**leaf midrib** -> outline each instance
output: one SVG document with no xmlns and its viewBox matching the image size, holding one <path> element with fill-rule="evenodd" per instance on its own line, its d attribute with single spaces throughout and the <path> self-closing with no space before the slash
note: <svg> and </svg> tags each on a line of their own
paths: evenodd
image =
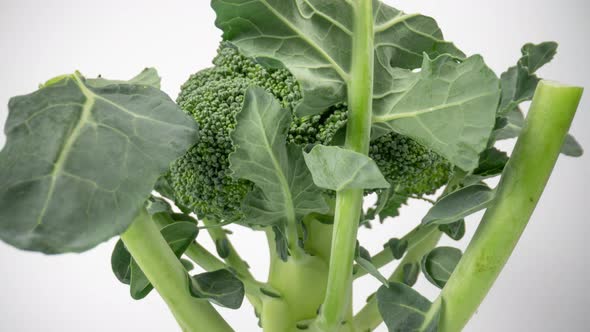
<svg viewBox="0 0 590 332">
<path fill-rule="evenodd" d="M 275 157 L 275 155 L 264 129 L 264 123 L 259 111 L 253 113 L 255 113 L 264 138 L 264 144 L 268 152 L 269 156 L 271 160 L 276 173 L 277 173 L 279 179 L 281 190 L 283 193 L 283 197 L 285 201 L 287 220 L 288 224 L 295 224 L 295 217 L 294 204 L 290 190 L 288 182 L 278 161 Z"/>
<path fill-rule="evenodd" d="M 73 145 L 80 135 L 83 127 L 85 126 L 90 117 L 92 108 L 94 107 L 95 101 L 94 95 L 83 84 L 77 74 L 73 74 L 68 80 L 73 78 L 76 84 L 86 99 L 82 107 L 82 112 L 76 125 L 65 142 L 62 149 L 59 154 L 52 171 L 50 175 L 51 179 L 50 186 L 48 190 L 47 197 L 41 210 L 35 226 L 29 232 L 33 232 L 42 224 L 50 202 L 53 196 L 58 175 L 63 171 L 64 165 L 69 155 Z"/>
<path fill-rule="evenodd" d="M 266 0 L 259 0 L 262 4 L 286 25 L 296 34 L 303 40 L 311 46 L 324 58 L 331 64 L 334 69 L 338 74 L 345 82 L 349 82 L 349 74 L 339 65 L 318 45 L 310 39 L 295 26 L 289 22 L 290 21 L 280 13 L 275 10 Z"/>
<path fill-rule="evenodd" d="M 417 117 L 421 115 L 443 110 L 450 108 L 457 107 L 478 99 L 494 95 L 497 93 L 495 91 L 490 93 L 482 94 L 471 97 L 467 99 L 451 103 L 446 103 L 438 106 L 407 112 L 392 114 L 388 115 L 374 116 L 373 119 L 373 123 L 377 123 L 388 122 L 400 119 L 413 117 Z"/>
</svg>

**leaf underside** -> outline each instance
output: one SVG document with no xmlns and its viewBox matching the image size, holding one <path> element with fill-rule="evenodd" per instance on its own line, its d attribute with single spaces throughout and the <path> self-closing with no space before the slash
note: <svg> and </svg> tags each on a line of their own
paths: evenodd
<svg viewBox="0 0 590 332">
<path fill-rule="evenodd" d="M 167 170 L 170 162 L 182 155 L 197 139 L 197 126 L 168 96 L 153 86 L 121 82 L 108 84 L 103 80 L 87 80 L 77 73 L 50 81 L 38 91 L 28 95 L 12 98 L 9 104 L 9 115 L 5 129 L 7 140 L 5 148 L 0 152 L 0 238 L 15 247 L 52 254 L 84 251 L 124 231 L 142 206 L 158 177 Z M 140 80 L 154 82 L 155 78 L 148 79 L 154 72 L 150 71 Z"/>
<path fill-rule="evenodd" d="M 374 106 L 374 137 L 393 131 L 412 138 L 435 151 L 463 170 L 469 171 L 477 167 L 479 155 L 486 147 L 495 122 L 495 114 L 500 94 L 497 77 L 485 64 L 480 56 L 473 56 L 460 63 L 447 54 L 432 60 L 425 56 L 421 71 L 417 72 L 401 69 L 391 69 L 390 87 L 383 86 L 381 91 L 375 91 Z"/>
<path fill-rule="evenodd" d="M 202 273 L 192 277 L 190 283 L 190 292 L 194 297 L 207 299 L 221 306 L 232 309 L 236 309 L 240 308 L 244 297 L 245 291 L 243 283 L 229 271 L 225 269 L 215 271 Z"/>
<path fill-rule="evenodd" d="M 477 164 L 477 157 L 484 148 L 491 132 L 499 96 L 499 85 L 496 76 L 483 63 L 479 57 L 468 59 L 454 76 L 448 77 L 446 72 L 451 63 L 464 58 L 464 54 L 451 43 L 444 40 L 440 29 L 432 18 L 416 14 L 407 14 L 374 0 L 375 36 L 374 110 L 377 116 L 395 114 L 397 121 L 382 121 L 376 129 L 382 133 L 393 130 L 416 140 L 439 153 L 464 170 L 472 170 Z M 324 1 L 314 0 L 212 0 L 212 6 L 217 14 L 216 25 L 223 30 L 223 37 L 236 45 L 242 53 L 265 63 L 280 64 L 290 70 L 302 87 L 303 98 L 296 110 L 300 116 L 324 112 L 329 106 L 347 101 L 346 87 L 350 79 L 353 10 L 350 2 L 337 0 Z M 447 55 L 421 71 L 433 71 L 432 76 L 438 78 L 422 89 L 411 89 L 412 84 L 418 84 L 411 70 L 418 68 L 429 58 L 437 58 L 443 54 Z M 449 88 L 453 90 L 451 94 L 445 94 Z"/>
<path fill-rule="evenodd" d="M 449 247 L 439 247 L 432 250 L 431 252 L 424 256 L 421 262 L 421 269 L 428 281 L 439 288 L 443 288 L 450 277 L 462 256 L 460 249 Z"/>
<path fill-rule="evenodd" d="M 389 331 L 394 332 L 406 331 L 419 332 L 436 332 L 438 328 L 438 320 L 440 313 L 440 308 L 432 311 L 432 315 L 428 314 L 432 304 L 431 302 L 409 286 L 401 283 L 391 282 L 388 287 L 382 286 L 378 290 L 377 295 L 378 309 Z"/>
<path fill-rule="evenodd" d="M 428 212 L 421 222 L 424 224 L 448 224 L 456 222 L 467 216 L 486 208 L 491 204 L 495 196 L 495 191 L 491 189 L 485 184 L 475 184 L 456 191 L 445 196 L 436 203 Z"/>
<path fill-rule="evenodd" d="M 390 185 L 381 173 L 375 162 L 367 156 L 353 151 L 334 146 L 317 145 L 308 153 L 304 154 L 305 161 L 312 175 L 315 184 L 319 187 L 336 191 L 347 189 L 365 189 L 388 188 Z"/>
</svg>

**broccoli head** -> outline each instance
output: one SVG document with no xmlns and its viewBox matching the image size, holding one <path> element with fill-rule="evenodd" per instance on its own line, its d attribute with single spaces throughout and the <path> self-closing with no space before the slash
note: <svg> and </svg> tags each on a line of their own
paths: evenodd
<svg viewBox="0 0 590 332">
<path fill-rule="evenodd" d="M 369 155 L 375 162 L 384 176 L 398 192 L 409 195 L 417 195 L 432 194 L 439 188 L 448 182 L 452 168 L 449 162 L 437 154 L 411 139 L 396 133 L 389 133 L 370 142 Z"/>
<path fill-rule="evenodd" d="M 293 120 L 288 133 L 288 142 L 304 146 L 311 144 L 330 144 L 338 131 L 345 126 L 347 119 L 347 104 L 334 105 L 321 114 L 304 117 L 297 116 L 293 110 L 301 98 L 301 90 L 295 78 L 285 69 L 268 68 L 240 54 L 232 44 L 223 41 L 213 62 L 214 66 L 192 75 L 182 87 L 177 102 L 182 109 L 192 115 L 200 127 L 200 139 L 188 152 L 171 166 L 169 180 L 179 203 L 192 209 L 200 216 L 228 220 L 237 220 L 241 218 L 240 205 L 246 194 L 253 189 L 253 184 L 247 181 L 233 179 L 229 174 L 229 155 L 234 149 L 229 135 L 236 126 L 235 116 L 241 109 L 245 91 L 251 84 L 262 87 L 275 96 L 285 110 L 291 112 Z M 372 141 L 371 154 L 387 179 L 397 188 L 412 194 L 430 193 L 448 181 L 451 166 L 441 157 L 408 138 L 392 133 Z"/>
</svg>

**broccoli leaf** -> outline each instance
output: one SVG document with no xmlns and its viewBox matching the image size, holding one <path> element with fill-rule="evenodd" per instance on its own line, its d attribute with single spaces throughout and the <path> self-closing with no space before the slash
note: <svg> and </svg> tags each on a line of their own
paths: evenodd
<svg viewBox="0 0 590 332">
<path fill-rule="evenodd" d="M 406 331 L 421 332 L 436 332 L 438 329 L 438 322 L 440 314 L 440 307 L 435 310 L 430 310 L 433 304 L 427 299 L 410 287 L 404 284 L 395 282 L 390 282 L 389 287 L 381 286 L 377 292 L 378 309 L 389 331 L 394 332 Z"/>
<path fill-rule="evenodd" d="M 480 155 L 480 159 L 478 167 L 473 171 L 473 175 L 480 177 L 482 179 L 492 177 L 499 175 L 503 172 L 505 166 L 509 159 L 508 155 L 504 152 L 492 147 L 492 148 L 487 149 Z"/>
<path fill-rule="evenodd" d="M 394 259 L 401 259 L 405 253 L 408 247 L 408 241 L 406 240 L 401 240 L 397 238 L 392 238 L 387 242 L 385 246 L 388 247 L 391 251 L 392 255 Z"/>
<path fill-rule="evenodd" d="M 506 72 L 501 75 L 501 83 L 502 93 L 501 102 L 498 111 L 498 115 L 504 115 L 515 109 L 521 102 L 532 100 L 537 85 L 540 80 L 535 74 L 538 69 L 552 60 L 557 50 L 558 45 L 554 42 L 545 42 L 537 45 L 529 44 L 524 45 L 521 51 L 522 55 L 516 66 L 509 68 Z"/>
<path fill-rule="evenodd" d="M 453 223 L 465 217 L 488 207 L 495 197 L 495 191 L 491 189 L 485 184 L 475 184 L 470 186 L 460 189 L 445 196 L 441 199 L 431 208 L 423 219 L 421 224 L 446 224 Z"/>
<path fill-rule="evenodd" d="M 443 232 L 452 239 L 456 241 L 460 240 L 464 237 L 466 229 L 465 223 L 464 219 L 459 220 L 459 221 L 448 224 L 442 224 L 438 227 L 441 232 Z"/>
<path fill-rule="evenodd" d="M 250 180 L 256 185 L 257 189 L 248 194 L 243 204 L 246 223 L 260 225 L 283 225 L 287 223 L 294 224 L 307 214 L 313 212 L 328 212 L 328 207 L 323 198 L 321 190 L 314 185 L 312 177 L 305 164 L 302 149 L 294 145 L 286 145 L 286 138 L 287 132 L 291 119 L 289 112 L 283 110 L 276 99 L 260 87 L 251 87 L 246 92 L 242 111 L 237 116 L 237 125 L 231 136 L 233 142 L 236 149 L 230 156 L 230 168 L 233 172 L 232 177 Z"/>
<path fill-rule="evenodd" d="M 537 45 L 530 43 L 524 45 L 521 50 L 522 54 L 519 64 L 523 67 L 527 68 L 527 71 L 531 74 L 535 73 L 539 69 L 543 66 L 548 63 L 553 59 L 557 52 L 558 43 L 549 41 L 551 42 L 544 42 Z"/>
<path fill-rule="evenodd" d="M 355 262 L 363 269 L 369 274 L 375 278 L 383 284 L 383 285 L 388 286 L 388 280 L 380 272 L 377 267 L 373 265 L 370 253 L 367 249 L 359 245 L 357 240 L 357 244 L 355 256 Z"/>
<path fill-rule="evenodd" d="M 355 257 L 355 262 L 368 273 L 375 278 L 380 282 L 386 286 L 388 285 L 388 281 L 380 272 L 377 267 L 374 266 L 371 261 L 366 259 L 366 258 L 359 256 Z"/>
<path fill-rule="evenodd" d="M 494 141 L 514 138 L 519 136 L 523 129 L 525 121 L 524 115 L 520 109 L 516 108 L 508 113 L 501 119 L 505 119 L 506 123 L 502 127 L 498 128 L 494 131 Z M 572 157 L 581 157 L 584 152 L 582 147 L 572 135 L 568 134 L 565 138 L 561 151 L 562 154 Z"/>
<path fill-rule="evenodd" d="M 162 235 L 176 256 L 179 260 L 189 246 L 195 239 L 198 233 L 198 229 L 195 224 L 187 222 L 177 222 L 164 227 L 160 231 Z M 138 300 L 143 298 L 149 294 L 153 288 L 153 287 L 135 260 L 131 259 L 130 266 L 131 275 L 130 280 L 130 291 L 132 298 Z"/>
<path fill-rule="evenodd" d="M 506 72 L 504 72 L 501 76 L 502 97 L 500 107 L 498 113 L 500 115 L 504 115 L 518 107 L 519 104 L 526 101 L 532 100 L 536 88 L 540 79 L 535 75 L 529 73 L 527 69 L 521 66 L 510 67 Z"/>
<path fill-rule="evenodd" d="M 130 80 L 129 81 L 113 80 L 108 80 L 101 77 L 91 80 L 93 87 L 99 88 L 100 87 L 105 87 L 109 85 L 116 84 L 134 84 L 147 86 L 151 86 L 159 90 L 161 86 L 161 80 L 155 68 L 146 68 L 139 74 Z"/>
<path fill-rule="evenodd" d="M 389 188 L 390 184 L 386 180 L 373 160 L 367 156 L 353 151 L 334 146 L 317 145 L 308 153 L 304 153 L 305 161 L 312 175 L 315 184 L 319 187 L 336 191 L 347 189 L 366 189 Z"/>
<path fill-rule="evenodd" d="M 232 42 L 246 55 L 274 65 L 279 62 L 290 70 L 297 79 L 303 90 L 303 101 L 298 105 L 297 114 L 306 115 L 322 112 L 328 107 L 337 103 L 346 101 L 346 85 L 350 79 L 353 5 L 348 1 L 292 0 L 212 0 L 212 6 L 217 14 L 216 25 L 223 30 L 223 38 Z M 447 53 L 460 57 L 464 54 L 456 49 L 451 43 L 445 42 L 438 26 L 432 18 L 414 14 L 408 15 L 375 0 L 374 10 L 375 22 L 375 35 L 376 73 L 382 69 L 378 66 L 387 59 L 386 67 L 391 66 L 412 69 L 420 66 L 423 52 L 427 52 L 431 56 Z"/>
<path fill-rule="evenodd" d="M 399 211 L 402 205 L 406 203 L 408 199 L 407 195 L 402 194 L 397 192 L 392 188 L 381 191 L 377 193 L 377 201 L 375 206 L 370 208 L 367 212 L 365 216 L 365 220 L 373 220 L 377 214 L 381 223 L 388 217 L 395 217 L 399 216 Z"/>
<path fill-rule="evenodd" d="M 495 114 L 500 94 L 497 77 L 485 64 L 480 56 L 473 56 L 460 63 L 450 56 L 444 55 L 432 60 L 425 56 L 421 72 L 394 68 L 390 68 L 388 77 L 383 77 L 381 85 L 375 89 L 374 108 L 374 135 L 381 135 L 392 130 L 413 139 L 443 156 L 455 165 L 466 171 L 470 171 L 477 167 L 479 155 L 486 147 L 495 122 Z"/>
<path fill-rule="evenodd" d="M 411 262 L 403 265 L 402 270 L 403 268 L 403 283 L 411 287 L 415 285 L 419 276 L 420 269 L 420 265 L 416 262 Z"/>
<path fill-rule="evenodd" d="M 502 119 L 502 125 L 495 129 L 493 133 L 493 142 L 501 140 L 509 139 L 518 137 L 523 128 L 525 119 L 523 112 L 518 108 L 516 108 L 510 111 L 502 117 L 497 119 Z"/>
<path fill-rule="evenodd" d="M 118 240 L 113 250 L 111 257 L 111 266 L 112 270 L 116 277 L 121 283 L 126 284 L 130 284 L 131 278 L 131 262 L 132 258 L 130 254 L 127 250 L 122 240 Z"/>
<path fill-rule="evenodd" d="M 39 90 L 29 95 L 12 98 L 9 104 L 10 113 L 6 124 L 7 144 L 0 154 L 0 238 L 15 247 L 52 254 L 68 252 L 82 252 L 124 231 L 132 221 L 150 193 L 158 177 L 167 170 L 170 162 L 182 155 L 197 139 L 197 127 L 193 120 L 183 113 L 167 95 L 150 85 L 144 85 L 145 79 L 138 80 L 141 84 L 121 82 L 105 84 L 104 80 L 86 79 L 77 73 L 52 79 Z"/>
<path fill-rule="evenodd" d="M 562 154 L 573 157 L 579 157 L 583 155 L 583 149 L 582 147 L 572 135 L 568 134 L 565 138 L 561 151 Z"/>
<path fill-rule="evenodd" d="M 434 249 L 422 258 L 421 265 L 422 271 L 425 276 L 431 283 L 439 288 L 443 288 L 450 277 L 462 256 L 460 249 L 449 247 L 439 247 Z"/>
<path fill-rule="evenodd" d="M 181 259 L 181 263 L 187 272 L 194 270 L 195 266 L 190 260 L 185 259 Z"/>
<path fill-rule="evenodd" d="M 272 227 L 275 243 L 275 249 L 278 255 L 285 263 L 288 259 L 290 253 L 288 243 L 286 236 L 284 232 L 284 228 L 276 225 Z"/>
<path fill-rule="evenodd" d="M 160 213 L 173 213 L 172 207 L 170 205 L 167 201 L 162 198 L 154 196 L 150 196 L 146 202 L 146 209 L 149 214 L 150 215 L 154 215 Z"/>
<path fill-rule="evenodd" d="M 462 59 L 465 55 L 450 43 L 445 41 L 434 19 L 416 14 L 406 14 L 375 0 L 375 77 L 374 82 L 375 102 L 374 109 L 377 116 L 384 125 L 379 129 L 394 130 L 411 137 L 445 157 L 458 166 L 468 171 L 476 167 L 477 155 L 484 149 L 493 125 L 499 94 L 497 78 L 483 63 L 480 57 L 471 58 L 461 65 L 456 64 L 457 59 Z M 346 1 L 292 0 L 213 0 L 212 5 L 217 14 L 216 25 L 224 31 L 223 37 L 236 45 L 244 55 L 261 59 L 270 59 L 267 64 L 281 63 L 292 72 L 302 87 L 303 99 L 297 107 L 297 114 L 304 115 L 319 113 L 334 104 L 347 101 L 346 90 L 350 77 L 352 38 L 352 4 Z M 424 62 L 423 74 L 412 73 L 411 69 L 418 68 Z M 443 54 L 447 55 L 431 63 L 428 57 L 435 58 Z M 419 77 L 432 77 L 432 80 L 420 81 Z"/>
<path fill-rule="evenodd" d="M 221 306 L 232 309 L 238 309 L 242 304 L 245 292 L 244 285 L 240 280 L 229 271 L 225 269 L 215 271 L 202 273 L 192 277 L 189 288 L 191 293 L 194 297 L 208 299 Z"/>
</svg>

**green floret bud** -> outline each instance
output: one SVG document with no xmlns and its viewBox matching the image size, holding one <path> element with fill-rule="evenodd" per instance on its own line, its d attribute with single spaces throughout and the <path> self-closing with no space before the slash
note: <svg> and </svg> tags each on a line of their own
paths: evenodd
<svg viewBox="0 0 590 332">
<path fill-rule="evenodd" d="M 176 193 L 176 197 L 182 205 L 190 207 L 200 216 L 214 216 L 218 218 L 228 219 L 239 218 L 236 214 L 244 197 L 253 187 L 251 183 L 243 180 L 236 180 L 229 176 L 229 163 L 228 156 L 234 149 L 229 135 L 236 125 L 235 115 L 241 110 L 244 97 L 244 92 L 250 84 L 246 79 L 219 78 L 215 80 L 207 81 L 201 78 L 213 75 L 209 69 L 191 77 L 183 87 L 178 102 L 181 108 L 189 112 L 200 126 L 200 140 L 182 157 L 172 165 L 170 175 L 170 182 Z"/>
<path fill-rule="evenodd" d="M 306 118 L 300 118 L 295 115 L 294 109 L 301 96 L 300 86 L 293 76 L 285 69 L 269 69 L 243 56 L 230 43 L 222 43 L 214 60 L 215 67 L 203 70 L 191 76 L 182 87 L 177 102 L 182 109 L 191 114 L 200 127 L 200 141 L 172 165 L 169 178 L 179 203 L 193 209 L 199 216 L 233 220 L 241 218 L 240 204 L 245 196 L 254 186 L 249 181 L 231 179 L 228 156 L 234 149 L 229 135 L 236 125 L 235 116 L 241 109 L 245 91 L 251 84 L 263 87 L 277 98 L 285 110 L 292 113 L 293 120 L 288 135 L 289 142 L 303 145 L 329 142 L 338 129 L 346 123 L 346 105 L 336 105 L 323 114 Z"/>
<path fill-rule="evenodd" d="M 396 133 L 390 133 L 371 141 L 369 156 L 374 160 L 384 176 L 392 185 L 399 192 L 416 195 L 432 194 L 439 188 L 448 182 L 451 175 L 452 167 L 448 161 L 437 154 L 411 139 Z"/>
<path fill-rule="evenodd" d="M 182 157 L 171 166 L 169 179 L 178 203 L 191 208 L 201 217 L 209 217 L 226 220 L 239 220 L 242 216 L 240 207 L 245 195 L 253 189 L 254 185 L 248 181 L 232 179 L 229 167 L 229 156 L 234 150 L 230 135 L 236 125 L 236 116 L 241 110 L 245 92 L 250 85 L 260 86 L 275 96 L 286 112 L 290 112 L 293 120 L 288 133 L 288 142 L 304 146 L 312 144 L 330 144 L 337 132 L 347 124 L 347 105 L 343 103 L 331 107 L 321 114 L 303 117 L 296 116 L 295 108 L 301 97 L 301 89 L 295 78 L 284 68 L 268 68 L 240 54 L 232 44 L 223 41 L 213 62 L 215 66 L 192 75 L 182 87 L 177 102 L 184 111 L 191 114 L 200 127 L 200 140 Z M 408 138 L 395 134 L 388 134 L 372 142 L 371 155 L 385 176 L 393 185 L 413 194 L 428 194 L 447 182 L 450 172 L 450 165 L 441 157 Z"/>
</svg>

